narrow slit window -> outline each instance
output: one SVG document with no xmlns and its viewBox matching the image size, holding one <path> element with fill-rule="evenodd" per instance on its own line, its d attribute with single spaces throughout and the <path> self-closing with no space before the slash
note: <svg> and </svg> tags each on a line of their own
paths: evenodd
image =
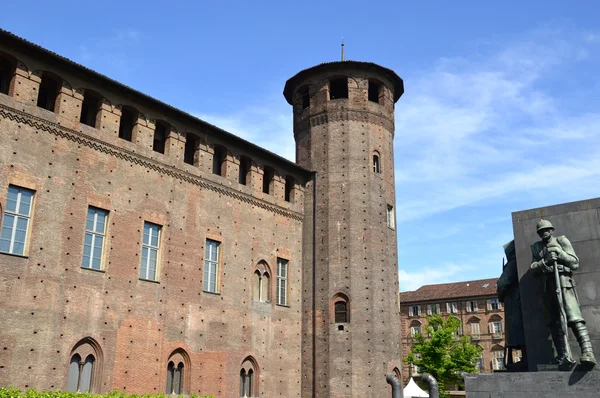
<svg viewBox="0 0 600 398">
<path fill-rule="evenodd" d="M 161 226 L 148 222 L 144 222 L 144 226 L 142 248 L 142 256 L 140 270 L 140 279 L 152 281 L 157 281 L 157 271 L 158 255 L 160 242 Z"/>
<path fill-rule="evenodd" d="M 54 112 L 56 99 L 58 95 L 59 90 L 62 84 L 59 80 L 51 76 L 47 73 L 43 73 L 38 93 L 37 106 L 44 109 Z"/>
<path fill-rule="evenodd" d="M 348 98 L 348 78 L 337 78 L 329 80 L 330 96 L 330 100 L 334 100 L 339 99 Z"/>
<path fill-rule="evenodd" d="M 103 250 L 105 240 L 106 220 L 108 212 L 104 210 L 89 206 L 86 221 L 86 229 L 84 241 L 84 249 L 82 263 L 82 267 L 90 269 L 99 270 L 101 269 Z"/>
<path fill-rule="evenodd" d="M 153 144 L 153 151 L 165 154 L 165 145 L 168 132 L 170 129 L 167 125 L 157 121 L 154 133 Z"/>
<path fill-rule="evenodd" d="M 394 207 L 390 205 L 387 205 L 387 226 L 392 229 L 396 228 L 395 227 L 395 216 Z"/>
<path fill-rule="evenodd" d="M 34 193 L 33 191 L 11 185 L 9 187 L 0 236 L 0 252 L 21 255 L 25 253 L 27 237 L 30 223 L 32 205 Z"/>
<path fill-rule="evenodd" d="M 186 137 L 185 149 L 184 154 L 184 162 L 191 165 L 196 165 L 196 154 L 198 149 L 199 143 L 199 138 L 189 132 Z"/>
<path fill-rule="evenodd" d="M 206 243 L 203 288 L 204 291 L 214 293 L 218 293 L 219 258 L 220 242 L 208 239 L 207 238 Z"/>
<path fill-rule="evenodd" d="M 380 159 L 378 155 L 374 153 L 373 158 L 373 172 L 377 174 L 381 173 L 380 172 Z"/>
<path fill-rule="evenodd" d="M 138 114 L 135 110 L 123 107 L 119 127 L 119 138 L 132 142 L 133 138 L 133 129 L 137 121 Z"/>
<path fill-rule="evenodd" d="M 288 261 L 284 259 L 278 258 L 277 260 L 277 264 L 276 295 L 276 304 L 284 306 L 287 305 L 287 298 L 288 276 Z"/>
</svg>

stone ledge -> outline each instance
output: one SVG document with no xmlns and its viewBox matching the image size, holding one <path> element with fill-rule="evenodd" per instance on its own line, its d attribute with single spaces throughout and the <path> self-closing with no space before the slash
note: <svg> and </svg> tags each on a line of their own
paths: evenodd
<svg viewBox="0 0 600 398">
<path fill-rule="evenodd" d="M 507 372 L 487 374 L 470 374 L 464 375 L 466 393 L 467 398 L 518 398 L 523 397 L 550 398 L 563 397 L 598 398 L 600 389 L 600 372 L 596 370 L 592 371 L 584 371 L 576 369 L 570 372 Z"/>
</svg>

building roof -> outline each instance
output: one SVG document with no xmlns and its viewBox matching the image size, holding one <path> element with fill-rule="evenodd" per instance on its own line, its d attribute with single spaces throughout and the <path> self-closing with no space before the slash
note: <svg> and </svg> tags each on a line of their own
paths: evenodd
<svg viewBox="0 0 600 398">
<path fill-rule="evenodd" d="M 339 71 L 341 67 L 350 67 L 367 71 L 373 71 L 389 78 L 394 86 L 394 103 L 398 100 L 404 92 L 404 86 L 403 81 L 393 70 L 386 68 L 374 63 L 361 61 L 348 61 L 325 62 L 303 70 L 299 72 L 287 81 L 283 93 L 289 104 L 293 104 L 293 100 L 292 96 L 296 86 L 310 75 L 314 73 L 329 71 Z"/>
<path fill-rule="evenodd" d="M 47 57 L 54 62 L 69 67 L 74 68 L 89 75 L 91 79 L 101 81 L 113 86 L 117 89 L 134 95 L 158 107 L 167 109 L 178 117 L 190 120 L 212 130 L 230 140 L 273 159 L 275 162 L 279 162 L 285 164 L 289 168 L 300 174 L 304 174 L 307 179 L 310 175 L 310 171 L 295 163 L 281 156 L 209 123 L 188 113 L 132 88 L 69 59 L 25 39 L 10 32 L 0 28 L 0 40 L 11 41 L 25 47 L 30 51 L 41 56 Z"/>
<path fill-rule="evenodd" d="M 440 284 L 425 285 L 414 291 L 400 292 L 400 303 L 403 304 L 413 302 L 452 299 L 472 297 L 483 296 L 496 295 L 496 285 L 498 278 L 485 279 L 459 282 Z"/>
</svg>

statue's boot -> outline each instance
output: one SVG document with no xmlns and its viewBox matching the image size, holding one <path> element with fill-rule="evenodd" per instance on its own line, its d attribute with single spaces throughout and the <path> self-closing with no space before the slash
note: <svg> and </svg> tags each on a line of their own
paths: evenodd
<svg viewBox="0 0 600 398">
<path fill-rule="evenodd" d="M 565 343 L 565 336 L 560 326 L 555 325 L 551 330 L 552 339 L 554 343 L 555 348 L 557 352 L 557 356 L 553 362 L 553 363 L 558 364 L 559 370 L 570 370 L 574 367 L 576 363 L 570 355 L 567 355 L 567 351 Z"/>
<path fill-rule="evenodd" d="M 582 365 L 592 366 L 596 365 L 597 362 L 594 355 L 591 341 L 585 323 L 581 322 L 578 322 L 573 325 L 573 330 L 581 349 L 582 354 L 580 361 Z"/>
</svg>

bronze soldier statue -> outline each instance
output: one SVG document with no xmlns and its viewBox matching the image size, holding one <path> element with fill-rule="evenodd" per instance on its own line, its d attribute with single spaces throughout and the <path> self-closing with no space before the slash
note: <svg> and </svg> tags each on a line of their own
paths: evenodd
<svg viewBox="0 0 600 398">
<path fill-rule="evenodd" d="M 566 370 L 570 369 L 574 366 L 575 362 L 571 356 L 568 341 L 568 327 L 571 327 L 581 349 L 581 364 L 585 366 L 594 366 L 596 362 L 586 324 L 582 316 L 572 274 L 579 266 L 579 260 L 569 240 L 565 236 L 553 237 L 554 228 L 550 222 L 542 219 L 537 223 L 537 232 L 541 240 L 531 246 L 533 258 L 531 269 L 533 275 L 541 278 L 541 294 L 544 317 L 547 325 L 551 331 L 552 338 L 557 354 L 555 362 L 559 364 L 559 369 Z"/>
<path fill-rule="evenodd" d="M 523 321 L 522 316 L 521 298 L 519 288 L 519 281 L 517 269 L 516 253 L 514 240 L 503 246 L 508 263 L 503 266 L 503 271 L 501 276 L 497 282 L 497 293 L 500 302 L 504 303 L 505 321 L 505 366 L 508 371 L 527 371 L 527 356 Z M 513 363 L 513 350 L 517 349 L 521 351 L 521 362 Z"/>
</svg>

